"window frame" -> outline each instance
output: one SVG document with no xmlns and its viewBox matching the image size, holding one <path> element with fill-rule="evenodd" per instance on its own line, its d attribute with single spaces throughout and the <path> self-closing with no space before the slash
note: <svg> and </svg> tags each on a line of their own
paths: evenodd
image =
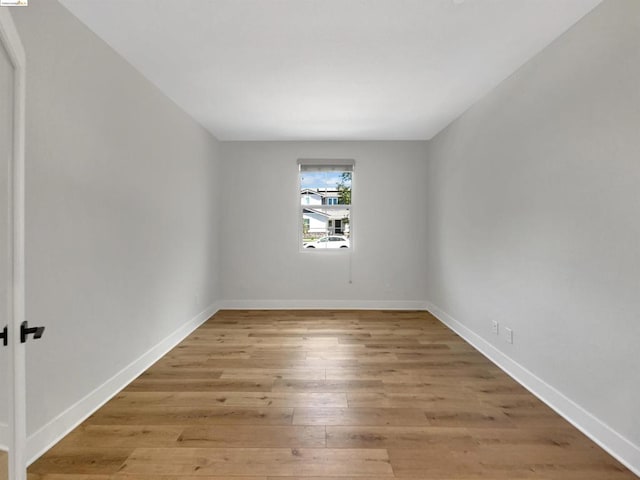
<svg viewBox="0 0 640 480">
<path fill-rule="evenodd" d="M 326 158 L 318 159 L 313 159 L 301 158 L 297 160 L 296 202 L 298 219 L 297 222 L 297 232 L 298 249 L 300 253 L 314 254 L 311 252 L 332 252 L 329 254 L 348 255 L 353 251 L 355 243 L 353 225 L 354 209 L 353 205 L 355 178 L 355 160 L 351 159 L 330 159 Z M 305 208 L 313 207 L 313 205 L 306 205 L 301 202 L 301 193 L 302 189 L 301 180 L 302 165 L 311 167 L 315 166 L 319 167 L 326 166 L 344 166 L 346 171 L 351 171 L 351 203 L 347 205 L 338 204 L 334 205 L 318 205 L 320 209 L 337 210 L 347 206 L 349 211 L 349 248 L 303 248 L 303 241 L 304 240 L 303 233 L 304 223 L 303 212 Z M 338 235 L 338 234 L 327 232 L 324 236 L 329 237 Z"/>
</svg>

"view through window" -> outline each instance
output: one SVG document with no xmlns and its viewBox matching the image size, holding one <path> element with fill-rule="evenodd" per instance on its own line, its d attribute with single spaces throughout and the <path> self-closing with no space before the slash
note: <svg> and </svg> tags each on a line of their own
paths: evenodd
<svg viewBox="0 0 640 480">
<path fill-rule="evenodd" d="M 300 178 L 300 210 L 302 234 L 302 249 L 346 249 L 351 247 L 352 229 L 351 215 L 352 203 L 352 186 L 354 167 L 354 160 L 299 160 Z"/>
</svg>

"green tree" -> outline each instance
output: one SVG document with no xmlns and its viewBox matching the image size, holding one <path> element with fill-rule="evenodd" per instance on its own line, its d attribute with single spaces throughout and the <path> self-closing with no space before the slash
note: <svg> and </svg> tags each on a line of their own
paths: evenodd
<svg viewBox="0 0 640 480">
<path fill-rule="evenodd" d="M 352 172 L 341 172 L 340 182 L 337 183 L 337 187 L 339 196 L 338 203 L 342 205 L 351 205 L 351 192 Z"/>
</svg>

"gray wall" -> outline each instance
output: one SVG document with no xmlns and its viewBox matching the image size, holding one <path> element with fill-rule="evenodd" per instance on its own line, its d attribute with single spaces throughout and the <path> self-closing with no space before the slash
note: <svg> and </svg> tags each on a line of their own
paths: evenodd
<svg viewBox="0 0 640 480">
<path fill-rule="evenodd" d="M 427 236 L 424 243 L 427 254 L 427 299 L 632 442 L 640 446 L 640 358 L 638 345 L 640 330 L 640 2 L 633 0 L 606 1 L 430 142 L 426 192 Z M 513 346 L 491 334 L 491 319 L 515 330 Z"/>
<path fill-rule="evenodd" d="M 221 224 L 223 259 L 223 297 L 232 306 L 407 307 L 422 307 L 425 284 L 422 252 L 426 221 L 423 210 L 426 142 L 222 142 L 225 207 Z M 297 158 L 355 158 L 352 231 L 354 246 L 350 253 L 338 252 L 300 252 L 298 238 L 299 192 L 297 188 Z M 353 284 L 348 283 L 350 254 Z"/>
<path fill-rule="evenodd" d="M 31 324 L 46 325 L 46 337 L 28 345 L 28 432 L 33 433 L 148 350 L 219 298 L 217 225 L 219 151 L 217 141 L 55 1 L 31 1 L 29 7 L 12 11 L 27 54 L 27 248 L 27 316 Z"/>
</svg>

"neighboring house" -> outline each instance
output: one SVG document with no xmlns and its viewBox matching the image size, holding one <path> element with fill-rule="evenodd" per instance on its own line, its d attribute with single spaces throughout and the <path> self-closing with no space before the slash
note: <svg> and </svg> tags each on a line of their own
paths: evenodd
<svg viewBox="0 0 640 480">
<path fill-rule="evenodd" d="M 349 209 L 323 209 L 322 207 L 328 205 L 338 205 L 339 193 L 337 189 L 301 189 L 301 205 L 310 207 L 303 209 L 303 231 L 306 237 L 317 237 L 329 234 L 335 234 L 348 235 L 349 231 L 349 222 L 348 224 L 349 213 Z"/>
<path fill-rule="evenodd" d="M 339 191 L 336 189 L 312 189 L 306 188 L 301 190 L 301 205 L 338 205 L 339 195 Z"/>
</svg>

